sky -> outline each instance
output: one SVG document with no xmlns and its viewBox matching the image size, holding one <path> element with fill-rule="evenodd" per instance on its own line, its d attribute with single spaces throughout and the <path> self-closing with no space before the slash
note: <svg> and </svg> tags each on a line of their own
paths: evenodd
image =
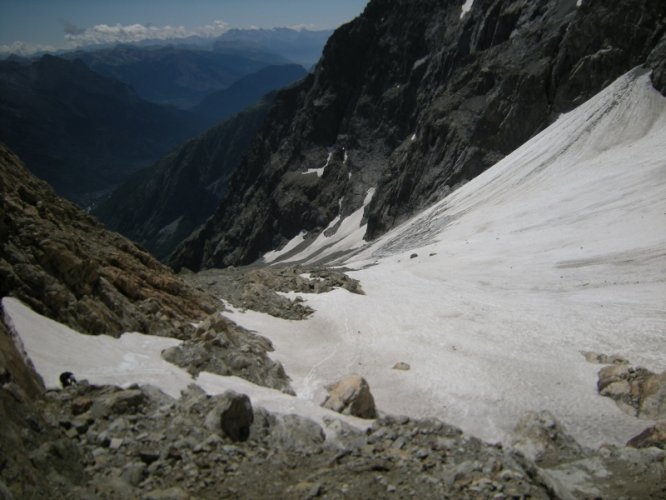
<svg viewBox="0 0 666 500">
<path fill-rule="evenodd" d="M 94 41 L 110 42 L 117 36 L 118 41 L 130 41 L 149 37 L 153 38 L 180 37 L 192 34 L 211 36 L 219 35 L 224 29 L 257 27 L 268 28 L 279 26 L 304 27 L 311 29 L 323 29 L 334 28 L 352 19 L 361 13 L 368 0 L 85 0 L 0 0 L 0 51 L 6 52 L 11 47 L 28 53 L 31 49 L 70 48 Z"/>
</svg>

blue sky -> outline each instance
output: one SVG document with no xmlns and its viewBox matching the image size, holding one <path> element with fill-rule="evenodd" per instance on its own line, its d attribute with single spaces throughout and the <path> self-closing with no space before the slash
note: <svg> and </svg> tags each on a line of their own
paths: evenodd
<svg viewBox="0 0 666 500">
<path fill-rule="evenodd" d="M 133 25 L 152 26 L 154 30 L 167 26 L 182 28 L 181 33 L 198 32 L 214 32 L 214 21 L 223 21 L 227 27 L 245 27 L 256 26 L 261 28 L 302 25 L 323 29 L 336 27 L 352 19 L 362 12 L 368 0 L 45 0 L 0 0 L 0 45 L 10 45 L 16 42 L 32 45 L 52 46 L 59 48 L 83 38 L 87 30 L 92 30 L 95 26 L 104 25 L 112 27 Z M 65 39 L 66 29 L 70 34 L 70 40 Z"/>
</svg>

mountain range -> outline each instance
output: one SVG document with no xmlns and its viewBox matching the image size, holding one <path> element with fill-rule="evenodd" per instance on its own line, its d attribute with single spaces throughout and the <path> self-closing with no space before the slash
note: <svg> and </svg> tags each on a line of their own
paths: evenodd
<svg viewBox="0 0 666 500">
<path fill-rule="evenodd" d="M 663 499 L 666 488 L 666 350 L 664 304 L 666 288 L 666 4 L 661 0 L 371 0 L 361 16 L 335 30 L 313 72 L 201 134 L 198 114 L 142 100 L 129 85 L 91 71 L 83 61 L 49 57 L 0 63 L 0 135 L 32 160 L 26 165 L 2 142 L 0 150 L 0 498 L 410 498 Z M 127 181 L 90 212 L 63 198 L 28 170 L 47 165 L 60 190 L 85 200 L 129 174 Z M 170 151 L 150 167 L 131 174 L 139 163 L 165 151 Z M 106 228 L 95 216 L 135 241 Z"/>
<path fill-rule="evenodd" d="M 147 102 L 138 97 L 132 89 L 126 85 L 93 72 L 80 60 L 71 61 L 47 55 L 33 62 L 0 61 L 0 139 L 20 155 L 33 173 L 50 183 L 58 193 L 85 206 L 123 181 L 132 173 L 147 166 L 176 146 L 205 130 L 206 121 L 196 114 Z"/>
<path fill-rule="evenodd" d="M 275 96 L 273 92 L 254 105 L 209 130 L 201 136 L 188 142 L 159 160 L 155 165 L 134 175 L 99 203 L 93 210 L 93 214 L 110 228 L 121 233 L 139 243 L 159 258 L 166 258 L 183 239 L 212 215 L 220 201 L 227 192 L 227 180 L 238 166 L 242 156 L 262 123 Z"/>
<path fill-rule="evenodd" d="M 196 105 L 208 94 L 226 88 L 241 78 L 270 65 L 288 64 L 288 60 L 259 46 L 248 47 L 230 44 L 217 50 L 211 50 L 178 46 L 137 47 L 130 45 L 120 45 L 105 49 L 72 52 L 65 55 L 69 59 L 79 59 L 86 63 L 90 69 L 100 74 L 125 83 L 133 88 L 140 97 L 148 101 L 163 104 L 171 104 L 183 108 L 188 108 Z"/>
</svg>

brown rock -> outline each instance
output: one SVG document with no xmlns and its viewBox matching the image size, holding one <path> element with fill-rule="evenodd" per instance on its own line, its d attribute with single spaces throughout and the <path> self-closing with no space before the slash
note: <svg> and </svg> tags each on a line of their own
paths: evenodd
<svg viewBox="0 0 666 500">
<path fill-rule="evenodd" d="M 666 450 L 666 421 L 661 421 L 654 426 L 646 429 L 642 432 L 628 441 L 626 446 L 637 448 L 657 447 Z"/>
<path fill-rule="evenodd" d="M 343 414 L 370 419 L 376 417 L 376 411 L 374 399 L 370 391 L 367 381 L 359 375 L 352 374 L 333 384 L 326 387 L 329 393 L 326 399 L 322 405 L 324 407 Z"/>
<path fill-rule="evenodd" d="M 407 371 L 411 368 L 409 364 L 404 362 L 399 362 L 395 364 L 392 369 L 397 370 Z"/>
</svg>

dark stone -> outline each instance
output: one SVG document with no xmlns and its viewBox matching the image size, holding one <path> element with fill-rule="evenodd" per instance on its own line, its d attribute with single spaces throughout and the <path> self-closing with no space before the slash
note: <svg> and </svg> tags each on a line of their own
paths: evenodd
<svg viewBox="0 0 666 500">
<path fill-rule="evenodd" d="M 140 460 L 147 465 L 149 465 L 156 461 L 160 458 L 160 452 L 153 450 L 143 450 L 138 453 Z"/>
<path fill-rule="evenodd" d="M 227 391 L 223 395 L 214 397 L 215 402 L 215 406 L 207 415 L 205 419 L 205 425 L 211 430 L 217 432 L 221 432 L 233 441 L 245 441 L 249 438 L 251 426 L 254 418 L 252 406 L 249 397 L 243 394 L 239 394 L 232 391 Z"/>
</svg>

